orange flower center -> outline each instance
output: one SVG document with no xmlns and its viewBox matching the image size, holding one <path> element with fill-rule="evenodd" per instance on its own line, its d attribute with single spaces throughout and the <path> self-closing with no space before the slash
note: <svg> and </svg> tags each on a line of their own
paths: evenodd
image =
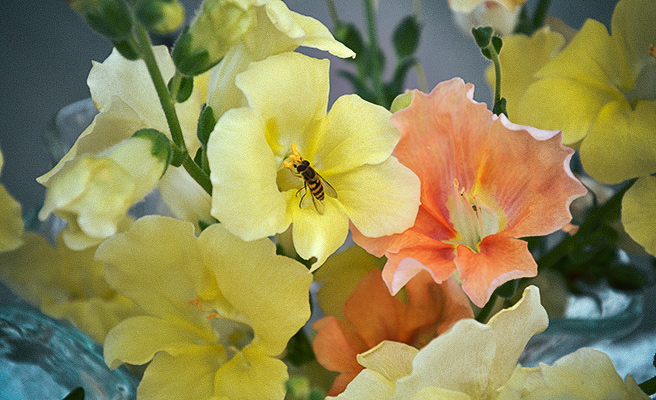
<svg viewBox="0 0 656 400">
<path fill-rule="evenodd" d="M 458 234 L 454 240 L 446 242 L 453 244 L 461 244 L 467 246 L 473 251 L 478 252 L 478 245 L 484 237 L 499 232 L 500 228 L 500 216 L 495 213 L 488 207 L 481 202 L 476 194 L 469 193 L 465 188 L 461 188 L 457 179 L 454 179 L 453 193 L 447 205 L 450 213 L 450 218 L 453 225 Z"/>
</svg>

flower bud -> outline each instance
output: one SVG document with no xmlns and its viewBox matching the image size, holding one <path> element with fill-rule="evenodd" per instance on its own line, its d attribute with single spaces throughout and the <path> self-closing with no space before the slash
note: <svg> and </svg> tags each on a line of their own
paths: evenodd
<svg viewBox="0 0 656 400">
<path fill-rule="evenodd" d="M 120 41 L 126 38 L 131 33 L 132 27 L 132 21 L 129 7 L 125 0 L 67 0 L 67 3 L 82 16 L 92 29 L 113 41 Z"/>
<path fill-rule="evenodd" d="M 491 26 L 496 34 L 503 36 L 512 33 L 519 19 L 522 6 L 526 0 L 482 0 L 478 1 L 462 0 L 448 0 L 454 19 L 459 26 L 465 33 L 469 34 L 472 28 L 480 26 Z"/>
<path fill-rule="evenodd" d="M 188 29 L 184 31 L 177 41 L 172 52 L 172 57 L 178 70 L 187 76 L 194 76 L 206 71 L 218 63 L 221 59 L 249 28 L 255 17 L 253 10 L 253 0 L 206 0 L 202 5 L 199 13 Z"/>
<path fill-rule="evenodd" d="M 66 164 L 62 168 L 52 179 L 48 188 L 44 205 L 39 214 L 39 219 L 44 220 L 53 212 L 69 223 L 62 235 L 69 248 L 82 249 L 97 244 L 117 231 L 118 224 L 124 219 L 130 207 L 154 188 L 167 167 L 170 154 L 170 145 L 161 138 L 168 140 L 162 133 L 150 129 L 140 131 L 131 138 L 124 141 L 109 149 L 107 153 L 99 156 L 87 155 Z"/>
<path fill-rule="evenodd" d="M 184 21 L 185 15 L 184 7 L 176 0 L 140 0 L 135 7 L 136 15 L 140 22 L 145 26 L 148 31 L 158 34 L 168 34 L 174 32 L 181 26 Z"/>
</svg>

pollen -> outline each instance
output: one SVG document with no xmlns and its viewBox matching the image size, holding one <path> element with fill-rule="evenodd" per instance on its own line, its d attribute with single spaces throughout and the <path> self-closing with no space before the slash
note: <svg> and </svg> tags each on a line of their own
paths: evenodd
<svg viewBox="0 0 656 400">
<path fill-rule="evenodd" d="M 656 58 L 656 46 L 652 43 L 651 42 L 648 46 L 647 52 L 648 54 L 649 55 L 655 58 Z"/>
</svg>

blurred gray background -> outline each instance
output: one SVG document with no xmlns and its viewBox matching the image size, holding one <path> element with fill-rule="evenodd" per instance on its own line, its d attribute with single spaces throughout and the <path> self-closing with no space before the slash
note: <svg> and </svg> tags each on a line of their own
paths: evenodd
<svg viewBox="0 0 656 400">
<path fill-rule="evenodd" d="M 88 28 L 80 17 L 62 0 L 0 0 L 0 68 L 4 83 L 0 93 L 0 147 L 4 155 L 5 163 L 0 180 L 14 197 L 23 204 L 25 210 L 39 205 L 45 191 L 34 180 L 50 168 L 40 135 L 56 111 L 66 105 L 89 96 L 86 80 L 92 60 L 103 61 L 111 51 L 110 44 Z M 476 85 L 475 99 L 489 103 L 491 95 L 482 75 L 488 63 L 479 53 L 471 38 L 461 33 L 452 20 L 446 0 L 423 0 L 421 18 L 423 26 L 419 57 L 425 71 L 429 88 L 434 87 L 438 82 L 457 76 Z M 552 0 L 551 13 L 575 28 L 579 29 L 586 17 L 609 23 L 616 0 Z M 391 51 L 389 40 L 393 28 L 403 16 L 411 13 L 413 0 L 380 0 L 378 13 L 379 21 L 379 37 L 385 50 Z M 286 0 L 290 9 L 317 18 L 333 29 L 325 1 L 318 0 Z M 335 0 L 341 20 L 363 25 L 363 8 L 361 0 Z M 332 80 L 331 100 L 342 94 L 352 92 L 347 82 L 340 78 Z M 183 0 L 190 17 L 201 0 Z M 405 87 L 417 88 L 416 76 L 412 72 Z M 336 60 L 331 67 L 333 71 L 345 66 L 341 60 Z M 529 8 L 534 9 L 537 0 L 529 0 Z M 311 53 L 325 58 L 323 53 Z"/>
</svg>

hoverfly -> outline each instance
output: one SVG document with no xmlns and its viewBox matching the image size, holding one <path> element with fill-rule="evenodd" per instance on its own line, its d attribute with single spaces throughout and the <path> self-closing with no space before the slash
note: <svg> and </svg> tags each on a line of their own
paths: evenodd
<svg viewBox="0 0 656 400">
<path fill-rule="evenodd" d="M 291 145 L 292 151 L 292 155 L 289 156 L 289 161 L 284 162 L 285 167 L 289 168 L 293 175 L 304 179 L 304 186 L 297 191 L 297 195 L 302 190 L 304 191 L 299 202 L 299 207 L 302 207 L 303 201 L 309 190 L 314 207 L 319 214 L 323 215 L 325 210 L 324 205 L 325 194 L 337 199 L 337 193 L 333 187 L 312 168 L 309 161 L 303 159 L 297 149 L 296 142 Z"/>
</svg>

